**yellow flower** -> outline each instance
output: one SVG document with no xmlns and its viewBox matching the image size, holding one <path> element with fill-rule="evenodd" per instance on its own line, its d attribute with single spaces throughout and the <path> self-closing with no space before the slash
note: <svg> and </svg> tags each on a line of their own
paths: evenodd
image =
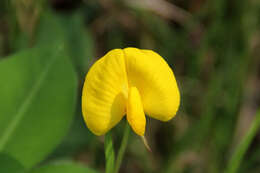
<svg viewBox="0 0 260 173">
<path fill-rule="evenodd" d="M 89 129 L 96 135 L 103 135 L 112 128 L 126 115 L 128 123 L 129 123 L 135 133 L 144 137 L 146 122 L 145 114 L 153 118 L 163 121 L 167 121 L 174 117 L 178 109 L 180 101 L 180 96 L 177 84 L 172 70 L 160 55 L 150 50 L 145 50 L 134 48 L 126 48 L 124 49 L 115 49 L 110 51 L 103 57 L 98 60 L 90 69 L 86 77 L 83 89 L 82 98 L 82 109 L 84 119 Z"/>
</svg>

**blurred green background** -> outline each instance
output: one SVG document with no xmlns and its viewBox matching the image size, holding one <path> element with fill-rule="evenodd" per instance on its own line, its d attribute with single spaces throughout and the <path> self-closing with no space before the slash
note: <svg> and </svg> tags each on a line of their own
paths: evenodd
<svg viewBox="0 0 260 173">
<path fill-rule="evenodd" d="M 96 137 L 85 126 L 81 112 L 81 92 L 85 75 L 92 64 L 110 50 L 115 48 L 136 47 L 154 50 L 164 57 L 174 71 L 181 94 L 181 105 L 176 117 L 165 124 L 148 118 L 146 133 L 152 152 L 146 150 L 140 138 L 132 132 L 128 144 L 120 172 L 125 173 L 221 173 L 225 170 L 234 151 L 250 127 L 260 106 L 260 0 L 109 0 L 0 0 L 0 172 L 7 173 L 29 172 L 34 173 L 80 173 L 87 172 L 91 173 L 104 172 L 105 168 L 104 146 L 104 137 Z M 238 169 L 238 173 L 260 173 L 260 137 L 258 133 L 253 139 Z M 119 147 L 125 120 L 112 130 L 115 150 Z"/>
</svg>

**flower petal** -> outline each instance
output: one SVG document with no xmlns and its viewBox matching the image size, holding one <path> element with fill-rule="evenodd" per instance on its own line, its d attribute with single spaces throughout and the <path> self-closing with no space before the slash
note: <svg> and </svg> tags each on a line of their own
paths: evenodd
<svg viewBox="0 0 260 173">
<path fill-rule="evenodd" d="M 144 111 L 147 115 L 159 120 L 163 121 L 167 121 L 171 119 L 176 113 L 178 109 L 180 101 L 180 96 L 176 81 L 173 73 L 171 69 L 166 62 L 161 56 L 154 52 L 150 50 L 142 50 L 135 48 L 127 48 L 123 50 L 125 55 L 126 61 L 126 69 L 128 78 L 129 86 L 135 86 L 140 93 L 142 101 L 144 107 Z"/>
<path fill-rule="evenodd" d="M 139 94 L 138 89 L 135 87 L 131 87 L 129 90 L 128 100 L 127 105 L 127 119 L 130 125 L 136 134 L 141 135 L 139 136 L 144 136 L 145 130 L 146 120 L 144 112 L 142 103 L 141 98 Z"/>
<path fill-rule="evenodd" d="M 128 84 L 126 75 L 124 55 L 122 49 L 114 49 L 106 54 L 106 55 L 97 61 L 90 69 L 86 77 L 83 89 L 82 98 L 82 104 L 83 116 L 86 123 L 88 127 L 93 133 L 97 135 L 101 135 L 105 133 L 119 122 L 126 113 L 126 101 Z"/>
</svg>

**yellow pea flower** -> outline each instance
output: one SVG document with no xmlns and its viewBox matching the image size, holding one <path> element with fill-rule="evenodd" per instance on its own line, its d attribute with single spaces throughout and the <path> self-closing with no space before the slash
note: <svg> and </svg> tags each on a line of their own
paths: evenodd
<svg viewBox="0 0 260 173">
<path fill-rule="evenodd" d="M 144 137 L 146 122 L 145 114 L 153 118 L 163 121 L 167 121 L 174 117 L 178 109 L 180 101 L 180 96 L 177 84 L 173 72 L 164 59 L 158 54 L 150 50 L 145 50 L 134 48 L 127 48 L 123 49 L 115 49 L 110 51 L 96 62 L 90 69 L 86 77 L 84 84 L 82 96 L 82 109 L 84 119 L 89 129 L 96 135 L 103 135 L 112 128 L 126 115 L 127 120 L 135 133 Z"/>
</svg>

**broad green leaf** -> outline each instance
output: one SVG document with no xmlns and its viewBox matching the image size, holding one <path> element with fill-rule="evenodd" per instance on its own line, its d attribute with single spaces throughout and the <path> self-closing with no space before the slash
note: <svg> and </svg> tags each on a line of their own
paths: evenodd
<svg viewBox="0 0 260 173">
<path fill-rule="evenodd" d="M 61 144 L 53 151 L 51 159 L 53 159 L 63 157 L 69 157 L 78 153 L 80 149 L 89 150 L 90 150 L 95 153 L 96 146 L 100 144 L 98 140 L 95 140 L 96 136 L 89 131 L 84 121 L 82 116 L 79 115 L 81 115 L 81 108 L 80 105 L 77 105 L 79 108 L 76 109 L 76 113 L 75 114 L 80 116 L 77 116 L 76 116 L 71 127 L 69 132 L 63 140 Z"/>
<path fill-rule="evenodd" d="M 42 160 L 58 145 L 67 132 L 72 120 L 75 107 L 77 81 L 75 75 L 74 70 L 61 45 L 30 49 L 11 56 L 0 61 L 0 80 L 1 78 L 0 88 L 0 151 L 7 153 L 22 163 L 26 167 L 30 167 Z"/>
<path fill-rule="evenodd" d="M 0 153 L 0 172 L 3 173 L 20 173 L 24 172 L 24 168 L 21 163 L 16 160 L 10 156 L 6 154 L 2 153 Z"/>
<path fill-rule="evenodd" d="M 84 80 L 84 76 L 88 70 L 88 66 L 90 61 L 93 57 L 93 40 L 87 28 L 84 24 L 83 15 L 80 11 L 78 11 L 69 15 L 64 15 L 64 13 L 56 13 L 47 9 L 39 18 L 39 22 L 36 29 L 35 40 L 35 44 L 40 45 L 44 45 L 49 44 L 55 42 L 59 44 L 65 44 L 66 50 L 72 61 L 81 80 Z M 77 116 L 69 133 L 53 154 L 55 158 L 62 156 L 66 156 L 75 153 L 78 149 L 80 147 L 86 146 L 91 147 L 96 140 L 92 140 L 95 136 L 87 129 L 82 116 Z M 81 107 L 78 103 L 76 114 L 81 115 Z"/>
<path fill-rule="evenodd" d="M 63 15 L 52 12 L 49 9 L 42 14 L 39 24 L 36 30 L 35 41 L 36 39 L 36 44 L 48 44 L 52 42 L 62 43 L 66 46 L 66 50 L 70 56 L 71 59 L 79 75 L 82 76 L 87 72 L 90 59 L 94 58 L 93 57 L 93 49 L 94 51 L 93 44 L 93 39 L 90 33 L 85 26 L 83 21 L 82 14 L 78 12 L 71 15 Z"/>
<path fill-rule="evenodd" d="M 35 33 L 35 43 L 36 45 L 41 44 L 47 44 L 54 43 L 54 42 L 58 44 L 64 44 L 67 50 L 67 41 L 65 33 L 65 28 L 62 28 L 61 24 L 60 23 L 60 19 L 57 15 L 57 14 L 50 11 L 51 10 L 47 10 L 40 16 L 39 21 L 39 22 L 36 28 Z"/>
<path fill-rule="evenodd" d="M 85 75 L 88 69 L 89 61 L 93 58 L 94 54 L 93 49 L 94 51 L 94 45 L 92 36 L 89 31 L 84 25 L 83 13 L 78 12 L 70 16 L 60 16 L 62 26 L 65 30 L 67 38 L 69 48 L 69 52 L 72 59 L 80 75 Z"/>
<path fill-rule="evenodd" d="M 30 172 L 28 173 L 98 173 L 98 172 L 90 168 L 84 166 L 78 163 L 77 163 L 70 161 L 65 161 L 63 162 L 59 162 L 50 164 L 37 168 L 34 169 Z"/>
</svg>

